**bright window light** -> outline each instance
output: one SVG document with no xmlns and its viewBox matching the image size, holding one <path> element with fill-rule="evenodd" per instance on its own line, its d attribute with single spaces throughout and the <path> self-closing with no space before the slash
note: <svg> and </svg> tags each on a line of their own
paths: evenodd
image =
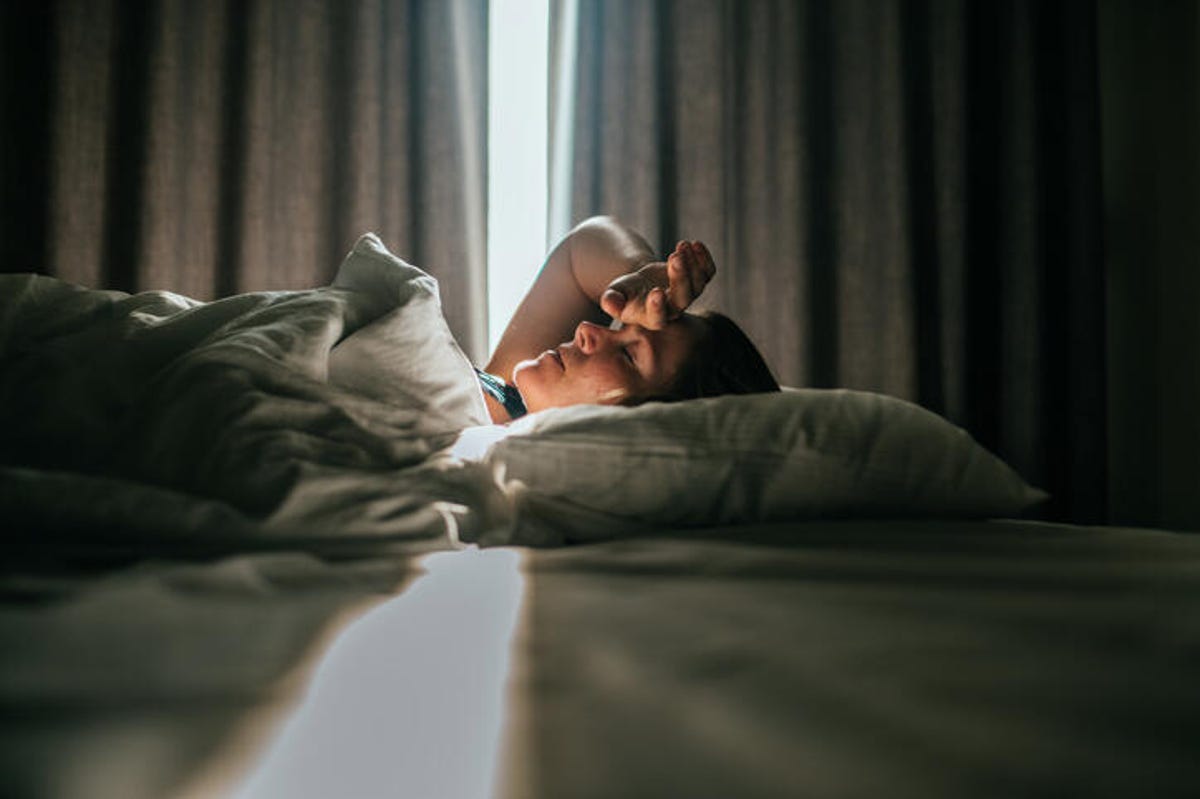
<svg viewBox="0 0 1200 799">
<path fill-rule="evenodd" d="M 550 91 L 554 91 L 553 116 L 551 120 L 550 162 L 549 227 L 549 242 L 556 242 L 568 233 L 571 226 L 572 173 L 574 144 L 573 129 L 575 114 L 576 57 L 578 30 L 578 0 L 559 0 L 557 7 L 560 20 L 556 32 L 557 59 L 550 67 L 554 78 L 549 81 Z"/>
<path fill-rule="evenodd" d="M 547 226 L 548 30 L 549 15 L 548 0 L 489 0 L 488 127 L 488 279 L 489 353 L 493 350 L 517 305 L 536 275 L 547 252 Z"/>
</svg>

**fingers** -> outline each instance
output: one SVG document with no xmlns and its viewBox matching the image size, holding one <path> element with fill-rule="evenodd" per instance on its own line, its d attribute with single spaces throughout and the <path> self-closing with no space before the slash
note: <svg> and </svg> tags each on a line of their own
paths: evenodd
<svg viewBox="0 0 1200 799">
<path fill-rule="evenodd" d="M 649 265 L 638 272 L 627 274 L 615 279 L 601 295 L 600 306 L 602 311 L 626 325 L 633 324 L 656 328 L 664 326 L 670 310 L 661 289 L 654 291 L 656 284 L 666 285 L 666 264 L 657 263 Z M 661 277 L 653 274 L 656 269 L 661 271 Z"/>
<path fill-rule="evenodd" d="M 692 242 L 685 242 L 684 246 L 685 260 L 687 265 L 686 276 L 692 300 L 704 289 L 705 277 L 701 270 L 697 253 Z"/>
<path fill-rule="evenodd" d="M 670 304 L 680 312 L 691 304 L 702 292 L 715 273 L 716 268 L 710 253 L 703 243 L 696 241 L 679 241 L 675 250 L 668 259 L 668 293 Z"/>
<path fill-rule="evenodd" d="M 674 309 L 663 288 L 655 286 L 627 300 L 619 317 L 622 324 L 636 324 L 649 329 L 661 329 L 672 319 L 678 315 L 678 311 Z"/>
<path fill-rule="evenodd" d="M 653 329 L 660 329 L 677 317 L 700 295 L 715 272 L 715 265 L 706 247 L 699 241 L 680 241 L 665 262 L 655 262 L 644 266 L 636 272 L 624 275 L 614 280 L 600 296 L 600 307 L 605 313 L 625 324 L 636 324 Z"/>
<path fill-rule="evenodd" d="M 687 265 L 687 257 L 678 250 L 668 258 L 668 292 L 670 301 L 673 306 L 681 310 L 689 306 L 696 295 L 691 276 L 694 268 Z"/>
<path fill-rule="evenodd" d="M 601 297 L 600 305 L 603 312 L 615 319 L 619 319 L 627 305 L 627 300 L 625 295 L 616 289 L 612 288 L 608 288 Z"/>
<path fill-rule="evenodd" d="M 624 324 L 635 324 L 650 329 L 661 329 L 673 318 L 677 315 L 671 307 L 664 290 L 660 287 L 654 287 L 630 299 L 624 305 L 619 317 L 620 321 Z"/>
<path fill-rule="evenodd" d="M 669 305 L 666 294 L 662 288 L 657 287 L 650 290 L 646 297 L 644 326 L 651 329 L 662 329 L 677 313 Z"/>
<path fill-rule="evenodd" d="M 693 268 L 691 274 L 693 284 L 697 294 L 701 293 L 704 287 L 715 275 L 716 267 L 711 255 L 702 241 L 684 242 L 691 257 L 689 263 Z"/>
<path fill-rule="evenodd" d="M 706 245 L 703 242 L 697 241 L 692 243 L 696 250 L 700 264 L 705 286 L 715 276 L 716 270 L 715 263 Z"/>
</svg>

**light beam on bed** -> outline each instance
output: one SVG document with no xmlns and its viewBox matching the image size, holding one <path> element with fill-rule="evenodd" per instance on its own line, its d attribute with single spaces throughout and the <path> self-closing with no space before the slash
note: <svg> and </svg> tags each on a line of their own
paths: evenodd
<svg viewBox="0 0 1200 799">
<path fill-rule="evenodd" d="M 523 588 L 518 553 L 512 550 L 469 550 L 432 554 L 422 562 L 428 572 L 401 595 L 366 614 L 340 634 L 318 667 L 305 701 L 286 724 L 258 766 L 235 795 L 239 797 L 285 796 L 297 799 L 338 796 L 484 797 L 493 795 L 502 773 L 497 771 L 509 659 Z"/>
<path fill-rule="evenodd" d="M 548 0 L 489 0 L 488 127 L 488 276 L 489 352 L 493 350 L 501 334 L 539 268 L 547 249 Z"/>
</svg>

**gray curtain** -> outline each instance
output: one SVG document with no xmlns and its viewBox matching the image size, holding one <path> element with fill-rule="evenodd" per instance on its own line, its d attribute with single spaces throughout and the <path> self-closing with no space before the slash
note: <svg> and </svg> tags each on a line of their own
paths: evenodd
<svg viewBox="0 0 1200 799">
<path fill-rule="evenodd" d="M 577 219 L 599 212 L 614 213 L 646 232 L 661 250 L 681 237 L 702 239 L 712 247 L 720 270 L 707 302 L 733 315 L 756 340 L 784 384 L 882 391 L 915 401 L 962 425 L 1031 481 L 1054 493 L 1049 518 L 1102 522 L 1106 513 L 1104 309 L 1094 4 L 1089 3 L 833 0 L 659 0 L 556 0 L 551 20 L 557 74 L 574 82 L 573 104 L 552 109 L 572 116 L 569 176 L 551 199 Z"/>
<path fill-rule="evenodd" d="M 203 299 L 249 290 L 305 288 L 327 282 L 359 233 L 373 229 L 393 251 L 437 276 L 451 328 L 474 359 L 486 355 L 486 0 L 236 0 L 204 2 L 189 0 L 60 0 L 46 3 L 6 4 L 1 12 L 4 118 L 0 131 L 3 166 L 3 268 L 8 271 L 40 271 L 91 286 L 128 290 L 167 289 Z"/>
<path fill-rule="evenodd" d="M 1200 531 L 1200 306 L 1200 6 L 1194 2 L 1131 3 L 1126 0 L 1101 0 L 1099 8 L 1106 255 L 1109 282 L 1110 500 L 1114 521 Z"/>
</svg>

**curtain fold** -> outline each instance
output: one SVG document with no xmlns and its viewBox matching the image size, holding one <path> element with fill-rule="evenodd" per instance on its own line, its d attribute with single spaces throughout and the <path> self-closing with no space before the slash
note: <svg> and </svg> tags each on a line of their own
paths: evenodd
<svg viewBox="0 0 1200 799">
<path fill-rule="evenodd" d="M 184 0 L 60 0 L 44 4 L 8 4 L 0 13 L 3 30 L 6 123 L 0 137 L 4 152 L 4 270 L 45 272 L 84 284 L 126 290 L 167 289 L 203 299 L 251 290 L 304 288 L 327 283 L 358 234 L 373 229 L 398 254 L 437 276 L 450 325 L 471 358 L 486 356 L 486 0 L 223 0 L 201 3 Z"/>
<path fill-rule="evenodd" d="M 749 331 L 784 384 L 876 390 L 904 397 L 949 417 L 1054 496 L 1047 517 L 1093 523 L 1106 517 L 1105 283 L 1101 247 L 1101 204 L 1094 5 L 1088 2 L 983 4 L 960 0 L 876 3 L 871 0 L 774 0 L 569 0 L 578 4 L 572 168 L 568 202 L 575 220 L 594 213 L 613 213 L 642 230 L 663 250 L 682 237 L 706 240 L 720 268 L 704 304 L 728 311 Z M 557 0 L 554 26 L 568 17 Z"/>
</svg>

